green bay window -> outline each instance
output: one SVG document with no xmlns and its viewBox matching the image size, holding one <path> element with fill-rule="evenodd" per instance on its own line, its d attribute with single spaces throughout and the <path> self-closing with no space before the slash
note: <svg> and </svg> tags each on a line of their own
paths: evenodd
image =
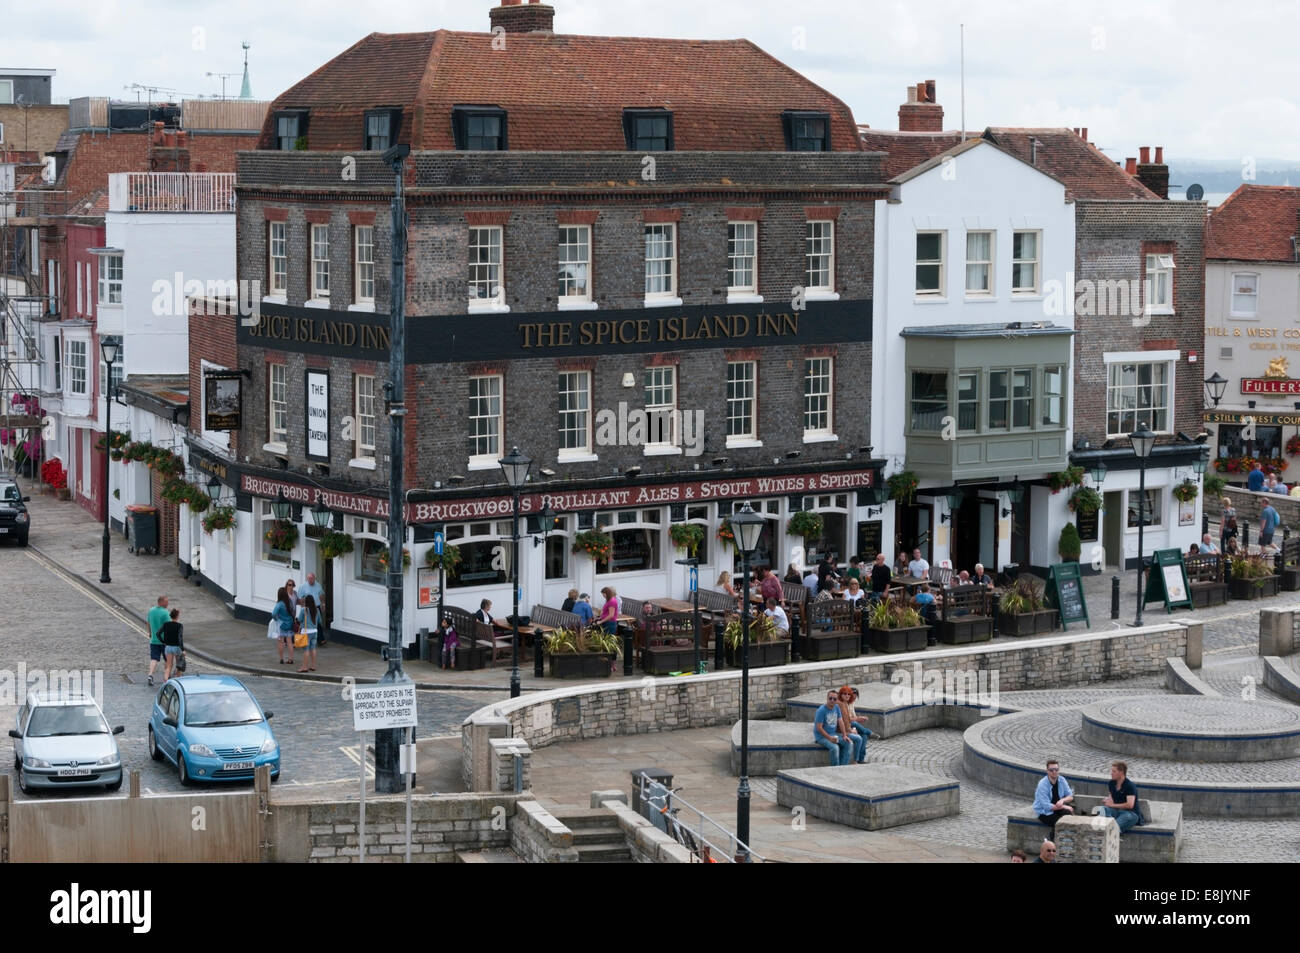
<svg viewBox="0 0 1300 953">
<path fill-rule="evenodd" d="M 911 430 L 916 431 L 939 432 L 943 426 L 943 419 L 948 413 L 948 377 L 946 372 L 913 371 L 911 375 L 912 396 L 911 407 Z"/>
</svg>

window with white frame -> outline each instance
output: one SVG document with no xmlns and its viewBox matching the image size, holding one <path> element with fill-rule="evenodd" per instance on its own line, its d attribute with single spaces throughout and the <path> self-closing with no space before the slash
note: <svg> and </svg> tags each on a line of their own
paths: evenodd
<svg viewBox="0 0 1300 953">
<path fill-rule="evenodd" d="M 274 513 L 272 501 L 263 499 L 256 500 L 257 528 L 257 537 L 260 542 L 259 557 L 261 561 L 278 563 L 287 565 L 291 562 L 292 552 L 273 549 L 267 535 L 277 521 Z"/>
<path fill-rule="evenodd" d="M 556 516 L 553 526 L 543 528 L 545 535 L 545 576 L 546 580 L 565 579 L 569 577 L 571 527 L 573 523 L 573 516 Z"/>
<path fill-rule="evenodd" d="M 627 510 L 595 514 L 595 525 L 610 535 L 614 543 L 608 558 L 596 561 L 596 574 L 602 574 L 659 570 L 663 538 L 663 509 Z"/>
<path fill-rule="evenodd" d="M 468 442 L 471 462 L 494 463 L 500 459 L 503 428 L 502 409 L 502 388 L 503 380 L 500 375 L 473 376 L 468 379 L 469 395 L 468 417 L 469 421 Z"/>
<path fill-rule="evenodd" d="M 355 285 L 354 293 L 356 304 L 373 304 L 375 296 L 374 271 L 374 226 L 356 226 L 354 230 L 354 263 Z"/>
<path fill-rule="evenodd" d="M 504 290 L 502 286 L 503 227 L 470 227 L 468 239 L 469 282 L 469 299 L 471 306 L 499 305 L 504 304 Z"/>
<path fill-rule="evenodd" d="M 268 295 L 285 295 L 287 291 L 287 255 L 286 222 L 268 222 Z"/>
<path fill-rule="evenodd" d="M 329 297 L 329 226 L 325 224 L 312 224 L 311 229 L 311 255 L 312 299 L 325 299 Z"/>
<path fill-rule="evenodd" d="M 1037 294 L 1039 290 L 1041 233 L 1037 231 L 1015 231 L 1013 235 L 1012 260 L 1012 294 Z"/>
<path fill-rule="evenodd" d="M 1175 266 L 1172 253 L 1146 254 L 1146 312 L 1155 314 L 1164 313 L 1173 313 L 1173 274 Z"/>
<path fill-rule="evenodd" d="M 647 446 L 659 446 L 676 445 L 675 425 L 676 415 L 676 366 L 647 367 L 644 374 L 645 396 L 645 407 L 649 432 L 646 439 Z"/>
<path fill-rule="evenodd" d="M 269 443 L 283 445 L 287 443 L 287 364 L 269 364 L 268 369 L 268 429 Z"/>
<path fill-rule="evenodd" d="M 966 234 L 966 268 L 965 291 L 968 296 L 988 296 L 993 294 L 993 259 L 995 244 L 995 233 L 991 231 L 971 231 Z"/>
<path fill-rule="evenodd" d="M 375 377 L 371 375 L 358 375 L 354 376 L 355 405 L 354 409 L 356 442 L 354 455 L 356 459 L 374 459 L 376 455 L 376 410 Z"/>
<path fill-rule="evenodd" d="M 586 303 L 592 301 L 592 291 L 590 282 L 591 260 L 591 227 L 586 225 L 565 225 L 558 228 L 558 296 L 560 304 Z"/>
<path fill-rule="evenodd" d="M 805 496 L 802 501 L 803 510 L 819 513 L 822 517 L 823 527 L 821 536 L 807 541 L 805 559 L 808 566 L 815 566 L 823 556 L 828 556 L 836 563 L 844 561 L 848 552 L 848 523 L 849 503 L 847 494 L 831 494 L 816 496 Z"/>
<path fill-rule="evenodd" d="M 446 577 L 447 588 L 469 588 L 480 586 L 506 584 L 509 580 L 509 570 L 512 564 L 511 521 L 503 521 L 460 524 L 448 524 L 446 528 L 446 542 L 456 546 L 461 557 L 457 572 Z"/>
<path fill-rule="evenodd" d="M 835 276 L 834 223 L 830 220 L 811 220 L 806 223 L 806 245 L 805 252 L 806 260 L 805 287 L 807 291 L 829 293 L 834 292 Z"/>
<path fill-rule="evenodd" d="M 87 372 L 88 374 L 87 353 L 88 343 L 84 340 L 70 339 L 66 342 L 67 358 L 67 375 L 68 391 L 70 395 L 86 396 L 88 392 Z"/>
<path fill-rule="evenodd" d="M 911 390 L 910 431 L 939 433 L 943 428 L 943 421 L 949 411 L 948 382 L 948 373 L 944 371 L 923 371 L 915 370 L 910 373 Z"/>
<path fill-rule="evenodd" d="M 1131 362 L 1114 362 L 1108 365 L 1107 410 L 1107 437 L 1124 437 L 1136 430 L 1140 423 L 1145 423 L 1149 429 L 1157 433 L 1171 432 L 1172 369 L 1169 361 Z"/>
<path fill-rule="evenodd" d="M 103 254 L 100 258 L 98 289 L 98 302 L 101 306 L 106 305 L 120 305 L 122 301 L 123 259 L 122 254 Z"/>
<path fill-rule="evenodd" d="M 756 389 L 757 361 L 740 361 L 727 363 L 727 439 L 732 440 L 757 440 L 756 425 Z"/>
<path fill-rule="evenodd" d="M 1145 527 L 1158 526 L 1162 525 L 1164 489 L 1160 488 L 1147 488 L 1144 497 L 1136 490 L 1127 490 L 1127 528 L 1136 529 L 1139 525 L 1140 516 Z"/>
<path fill-rule="evenodd" d="M 360 517 L 351 517 L 351 529 L 354 539 L 354 555 L 353 578 L 358 582 L 380 585 L 386 585 L 386 569 L 382 561 L 383 555 L 390 549 L 385 525 L 381 521 L 367 519 Z"/>
<path fill-rule="evenodd" d="M 676 225 L 669 223 L 644 225 L 645 253 L 645 298 L 670 298 L 676 295 Z"/>
<path fill-rule="evenodd" d="M 591 371 L 561 372 L 558 376 L 559 422 L 559 453 L 560 457 L 588 455 L 592 452 L 591 385 Z"/>
<path fill-rule="evenodd" d="M 804 436 L 823 436 L 832 434 L 832 394 L 833 360 L 829 357 L 805 359 L 804 392 Z"/>
<path fill-rule="evenodd" d="M 728 227 L 728 292 L 734 294 L 757 294 L 757 222 L 729 222 Z"/>
<path fill-rule="evenodd" d="M 12 105 L 14 101 L 14 87 L 13 80 L 0 80 L 0 104 L 8 105 Z"/>
<path fill-rule="evenodd" d="M 1017 368 L 1012 371 L 1012 383 L 1011 404 L 1013 428 L 1028 428 L 1032 426 L 1033 418 L 1034 386 L 1034 368 Z"/>
<path fill-rule="evenodd" d="M 1010 419 L 1010 400 L 1009 396 L 1010 374 L 1009 370 L 992 370 L 988 376 L 988 417 L 987 428 L 991 431 L 1009 429 Z"/>
<path fill-rule="evenodd" d="M 110 371 L 107 366 L 101 359 L 98 363 L 98 370 L 99 392 L 101 397 L 105 394 L 112 396 L 116 389 L 121 383 L 124 377 L 125 349 L 123 345 L 119 345 L 119 350 L 116 361 L 114 362 Z"/>
<path fill-rule="evenodd" d="M 944 260 L 946 233 L 942 231 L 921 231 L 916 234 L 916 285 L 915 292 L 917 296 L 943 297 L 945 293 L 945 275 Z"/>
<path fill-rule="evenodd" d="M 1231 277 L 1232 284 L 1230 313 L 1232 317 L 1258 317 L 1258 287 L 1259 275 L 1254 273 L 1234 273 Z"/>
<path fill-rule="evenodd" d="M 1042 409 L 1041 424 L 1046 427 L 1058 427 L 1063 425 L 1063 405 L 1064 385 L 1063 368 L 1059 365 L 1042 368 Z"/>
</svg>

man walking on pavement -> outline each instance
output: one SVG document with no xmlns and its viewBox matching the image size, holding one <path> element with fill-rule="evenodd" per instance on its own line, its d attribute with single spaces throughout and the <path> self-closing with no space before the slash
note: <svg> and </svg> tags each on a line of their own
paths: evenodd
<svg viewBox="0 0 1300 953">
<path fill-rule="evenodd" d="M 161 626 L 171 620 L 168 608 L 168 597 L 164 595 L 157 598 L 155 607 L 151 608 L 147 614 L 147 619 L 151 635 L 149 647 L 150 655 L 150 661 L 148 669 L 148 685 L 154 686 L 154 676 L 158 663 L 163 657 L 164 647 L 160 634 Z"/>
<path fill-rule="evenodd" d="M 319 612 L 320 618 L 317 640 L 317 646 L 326 644 L 325 602 L 323 588 L 317 581 L 315 573 L 308 572 L 306 576 L 306 581 L 298 590 L 299 599 L 311 595 Z"/>
</svg>

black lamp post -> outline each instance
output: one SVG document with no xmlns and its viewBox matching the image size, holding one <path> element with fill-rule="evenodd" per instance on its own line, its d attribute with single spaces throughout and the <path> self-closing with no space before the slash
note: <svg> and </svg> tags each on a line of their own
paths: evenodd
<svg viewBox="0 0 1300 953">
<path fill-rule="evenodd" d="M 220 500 L 222 489 L 222 483 L 213 475 L 206 484 L 205 488 L 211 502 L 215 505 Z"/>
<path fill-rule="evenodd" d="M 558 519 L 558 515 L 547 503 L 539 515 L 542 532 L 540 539 L 534 535 L 533 539 L 534 549 L 538 545 L 545 543 L 551 531 L 555 529 Z M 534 638 L 534 674 L 536 678 L 542 678 L 544 674 L 542 654 L 540 650 L 540 637 L 535 633 Z M 545 552 L 542 558 L 546 558 Z"/>
<path fill-rule="evenodd" d="M 741 751 L 740 776 L 737 794 L 737 815 L 736 836 L 738 840 L 738 860 L 748 861 L 750 833 L 749 828 L 751 791 L 748 776 L 748 691 L 750 616 L 750 557 L 757 546 L 765 518 L 756 514 L 747 502 L 739 512 L 732 515 L 729 521 L 735 535 L 736 544 L 742 555 L 743 589 L 742 610 L 742 669 L 740 721 L 741 725 Z"/>
<path fill-rule="evenodd" d="M 1144 602 L 1143 572 L 1143 532 L 1145 521 L 1146 500 L 1145 493 L 1145 470 L 1147 461 L 1152 451 L 1156 437 L 1143 421 L 1130 436 L 1134 451 L 1139 460 L 1139 497 L 1138 510 L 1139 520 L 1137 577 L 1138 575 L 1137 608 L 1135 626 L 1141 627 Z"/>
<path fill-rule="evenodd" d="M 519 452 L 518 447 L 513 447 L 509 455 L 499 461 L 507 482 L 513 491 L 511 575 L 513 603 L 512 626 L 512 671 L 510 685 L 510 698 L 520 696 L 520 676 L 518 663 L 519 643 L 518 617 L 519 609 L 518 556 L 520 502 L 521 492 L 533 461 Z M 542 665 L 540 639 L 534 636 L 535 675 L 540 676 Z"/>
<path fill-rule="evenodd" d="M 111 412 L 110 393 L 112 389 L 112 369 L 120 354 L 121 340 L 113 335 L 100 338 L 102 357 L 106 367 L 104 393 L 105 412 L 104 461 L 104 524 L 102 538 L 102 559 L 100 583 L 111 583 L 110 568 L 110 542 L 109 469 L 111 434 L 110 416 Z"/>
<path fill-rule="evenodd" d="M 1220 376 L 1217 370 L 1211 377 L 1205 380 L 1206 394 L 1209 401 L 1214 407 L 1218 406 L 1221 400 L 1228 381 Z"/>
</svg>

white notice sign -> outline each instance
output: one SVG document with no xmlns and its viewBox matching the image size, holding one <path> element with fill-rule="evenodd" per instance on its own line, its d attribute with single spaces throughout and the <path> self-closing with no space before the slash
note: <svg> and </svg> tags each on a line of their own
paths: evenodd
<svg viewBox="0 0 1300 953">
<path fill-rule="evenodd" d="M 416 690 L 413 682 L 358 686 L 352 687 L 354 723 L 354 730 L 359 732 L 383 729 L 415 727 L 417 722 L 416 709 Z"/>
<path fill-rule="evenodd" d="M 309 370 L 306 376 L 306 452 L 308 457 L 323 460 L 329 460 L 329 380 L 328 373 L 323 371 Z"/>
</svg>

